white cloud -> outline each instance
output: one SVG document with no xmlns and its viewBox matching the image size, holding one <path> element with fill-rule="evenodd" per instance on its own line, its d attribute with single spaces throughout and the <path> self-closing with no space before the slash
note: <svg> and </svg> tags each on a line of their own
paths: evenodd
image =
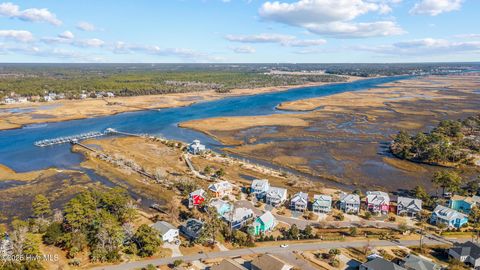
<svg viewBox="0 0 480 270">
<path fill-rule="evenodd" d="M 91 39 L 87 39 L 76 41 L 74 44 L 81 47 L 101 47 L 106 43 L 102 40 L 97 38 L 93 38 Z"/>
<path fill-rule="evenodd" d="M 480 38 L 480 34 L 476 34 L 473 33 L 469 34 L 463 34 L 455 35 L 454 37 L 458 38 L 469 39 L 476 39 Z"/>
<path fill-rule="evenodd" d="M 79 22 L 76 26 L 77 29 L 84 31 L 95 31 L 96 29 L 95 25 L 92 24 L 88 22 L 82 21 L 84 22 Z"/>
<path fill-rule="evenodd" d="M 39 9 L 37 8 L 33 8 L 22 10 L 21 11 L 19 6 L 9 2 L 5 2 L 0 4 L 0 16 L 11 18 L 17 18 L 21 20 L 35 22 L 46 22 L 57 26 L 63 23 L 58 19 L 57 19 L 55 14 L 51 13 L 48 9 L 44 8 Z"/>
<path fill-rule="evenodd" d="M 24 42 L 29 42 L 34 40 L 33 35 L 31 32 L 23 30 L 0 30 L 0 38 L 3 38 L 17 41 Z"/>
<path fill-rule="evenodd" d="M 351 22 L 355 19 L 370 12 L 385 14 L 392 11 L 390 4 L 399 2 L 400 1 L 376 0 L 300 0 L 292 3 L 274 2 L 267 2 L 263 4 L 259 11 L 259 15 L 264 19 L 298 27 L 302 27 L 313 33 L 341 38 L 384 36 L 404 34 L 404 32 L 394 21 L 356 22 Z"/>
<path fill-rule="evenodd" d="M 256 52 L 256 49 L 251 46 L 240 46 L 238 47 L 234 47 L 230 48 L 236 53 L 245 54 L 251 54 Z"/>
<path fill-rule="evenodd" d="M 74 37 L 75 37 L 73 33 L 69 31 L 65 31 L 65 32 L 59 34 L 58 36 L 59 38 L 68 39 L 74 39 Z"/>
<path fill-rule="evenodd" d="M 275 34 L 259 34 L 255 35 L 227 35 L 225 38 L 230 41 L 236 42 L 247 43 L 277 43 L 283 46 L 300 47 L 318 46 L 326 43 L 326 41 L 322 39 L 315 39 L 301 40 L 294 36 L 289 35 Z"/>
<path fill-rule="evenodd" d="M 438 15 L 442 13 L 454 11 L 460 9 L 462 4 L 463 0 L 421 0 L 420 2 L 415 4 L 413 8 L 410 11 L 411 14 L 426 15 L 434 16 Z"/>
<path fill-rule="evenodd" d="M 425 39 L 410 40 L 386 45 L 370 46 L 360 46 L 355 48 L 357 49 L 384 54 L 401 55 L 425 55 L 448 54 L 454 54 L 468 52 L 480 52 L 480 41 L 459 42 L 442 39 L 424 38 Z"/>
</svg>

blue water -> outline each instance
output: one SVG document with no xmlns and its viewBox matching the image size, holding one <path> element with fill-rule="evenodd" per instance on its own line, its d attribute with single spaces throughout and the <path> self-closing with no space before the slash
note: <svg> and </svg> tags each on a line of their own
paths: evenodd
<svg viewBox="0 0 480 270">
<path fill-rule="evenodd" d="M 232 97 L 214 101 L 202 102 L 186 107 L 171 108 L 158 111 L 143 111 L 126 113 L 110 116 L 30 126 L 26 128 L 4 131 L 0 131 L 0 163 L 20 172 L 41 169 L 49 167 L 69 168 L 82 162 L 82 156 L 70 151 L 70 145 L 61 145 L 50 147 L 40 148 L 33 145 L 35 141 L 45 139 L 71 135 L 92 131 L 102 131 L 109 127 L 122 131 L 134 133 L 145 133 L 188 142 L 198 137 L 209 147 L 215 149 L 222 147 L 218 142 L 207 136 L 191 130 L 179 128 L 177 123 L 195 119 L 226 116 L 244 116 L 263 115 L 279 113 L 286 113 L 275 109 L 277 105 L 283 102 L 328 95 L 344 92 L 373 88 L 381 84 L 407 78 L 409 76 L 400 76 L 396 77 L 376 78 L 349 83 L 291 89 L 286 91 L 248 96 Z"/>
</svg>

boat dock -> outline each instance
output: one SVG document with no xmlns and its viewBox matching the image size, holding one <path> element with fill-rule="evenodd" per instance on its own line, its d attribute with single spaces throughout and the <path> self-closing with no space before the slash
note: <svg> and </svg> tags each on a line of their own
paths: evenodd
<svg viewBox="0 0 480 270">
<path fill-rule="evenodd" d="M 40 147 L 44 147 L 62 144 L 69 143 L 74 143 L 79 141 L 82 140 L 99 137 L 107 135 L 111 133 L 110 129 L 108 129 L 104 131 L 106 132 L 100 132 L 96 131 L 92 132 L 84 133 L 76 135 L 61 137 L 51 139 L 47 139 L 35 142 L 34 145 Z"/>
</svg>

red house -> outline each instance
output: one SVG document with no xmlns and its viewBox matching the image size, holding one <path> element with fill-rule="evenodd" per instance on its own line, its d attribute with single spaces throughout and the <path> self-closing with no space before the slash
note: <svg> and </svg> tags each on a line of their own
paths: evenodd
<svg viewBox="0 0 480 270">
<path fill-rule="evenodd" d="M 199 189 L 194 191 L 189 195 L 189 208 L 192 208 L 197 206 L 201 204 L 205 201 L 205 192 L 203 189 Z"/>
</svg>

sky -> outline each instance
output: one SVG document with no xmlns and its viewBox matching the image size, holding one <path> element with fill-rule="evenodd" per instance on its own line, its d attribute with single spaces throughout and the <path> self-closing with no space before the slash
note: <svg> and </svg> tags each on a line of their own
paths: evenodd
<svg viewBox="0 0 480 270">
<path fill-rule="evenodd" d="M 54 0 L 4 2 L 0 1 L 0 62 L 121 63 L 305 63 L 456 62 L 480 61 L 480 0 L 281 0 L 277 1 L 239 0 L 103 0 L 62 1 Z"/>
</svg>

